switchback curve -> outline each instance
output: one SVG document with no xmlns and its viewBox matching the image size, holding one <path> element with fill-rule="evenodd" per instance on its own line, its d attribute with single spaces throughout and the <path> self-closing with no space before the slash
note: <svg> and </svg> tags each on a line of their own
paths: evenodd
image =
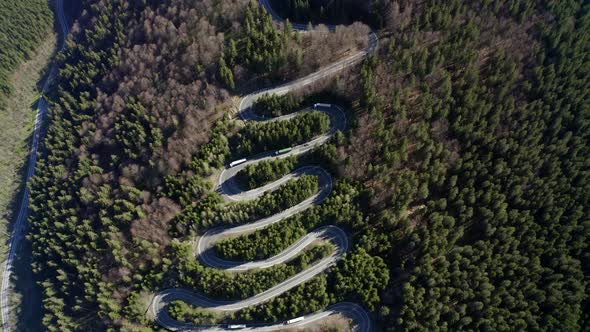
<svg viewBox="0 0 590 332">
<path fill-rule="evenodd" d="M 346 128 L 346 118 L 344 113 L 337 105 L 328 105 L 314 109 L 326 113 L 332 122 L 330 131 L 306 143 L 293 147 L 288 153 L 277 155 L 270 151 L 251 157 L 245 163 L 224 169 L 219 178 L 218 188 L 227 199 L 236 201 L 251 200 L 269 191 L 275 190 L 291 179 L 306 175 L 317 175 L 320 180 L 320 188 L 319 192 L 293 207 L 271 216 L 252 223 L 235 227 L 220 227 L 210 230 L 199 238 L 195 254 L 204 264 L 216 268 L 237 272 L 270 267 L 287 261 L 293 258 L 316 239 L 325 239 L 330 241 L 337 247 L 334 252 L 305 270 L 267 290 L 244 300 L 232 301 L 215 300 L 185 289 L 168 289 L 156 294 L 149 309 L 160 325 L 172 331 L 200 330 L 205 331 L 227 331 L 228 327 L 219 325 L 197 325 L 179 322 L 170 317 L 166 309 L 167 304 L 178 300 L 215 311 L 228 312 L 235 311 L 267 301 L 311 279 L 335 264 L 349 249 L 348 237 L 343 230 L 335 226 L 323 226 L 311 232 L 276 256 L 264 260 L 252 262 L 242 262 L 230 261 L 217 257 L 213 249 L 214 244 L 224 237 L 240 235 L 266 227 L 323 201 L 329 194 L 332 188 L 332 179 L 328 172 L 319 167 L 302 167 L 278 180 L 256 189 L 244 191 L 235 183 L 235 175 L 247 166 L 267 160 L 299 155 L 327 142 L 338 131 Z M 369 37 L 369 46 L 364 50 L 338 61 L 309 75 L 277 87 L 256 92 L 243 97 L 239 105 L 239 115 L 245 121 L 265 122 L 270 121 L 286 121 L 304 112 L 312 111 L 312 109 L 305 109 L 295 113 L 271 119 L 262 117 L 254 113 L 252 105 L 261 96 L 269 94 L 284 94 L 298 89 L 362 61 L 378 47 L 378 37 L 372 32 Z M 342 314 L 354 320 L 358 331 L 373 331 L 372 322 L 367 312 L 356 303 L 342 302 L 306 316 L 304 320 L 289 325 L 290 329 L 303 327 L 334 314 Z M 248 323 L 241 331 L 273 331 L 285 329 L 285 321 L 271 324 Z M 259 1 L 276 21 L 283 21 L 270 6 L 267 0 Z M 301 24 L 292 24 L 295 31 L 307 31 L 310 26 Z M 329 26 L 329 30 L 334 30 L 334 26 Z"/>
</svg>

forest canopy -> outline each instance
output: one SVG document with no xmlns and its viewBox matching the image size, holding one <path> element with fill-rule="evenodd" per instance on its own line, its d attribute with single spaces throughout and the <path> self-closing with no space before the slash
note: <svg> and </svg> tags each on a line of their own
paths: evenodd
<svg viewBox="0 0 590 332">
<path fill-rule="evenodd" d="M 353 301 L 367 309 L 380 330 L 512 330 L 585 331 L 590 324 L 590 113 L 590 4 L 577 1 L 466 1 L 410 0 L 336 1 L 317 15 L 319 1 L 292 1 L 280 11 L 291 20 L 360 20 L 379 30 L 380 40 L 377 52 L 360 64 L 303 90 L 345 105 L 350 128 L 302 157 L 306 164 L 320 165 L 332 173 L 335 188 L 323 203 L 252 234 L 220 243 L 217 249 L 227 257 L 250 258 L 274 255 L 320 225 L 335 224 L 349 232 L 353 246 L 345 259 L 325 273 L 261 305 L 242 310 L 229 317 L 219 317 L 175 301 L 170 312 L 185 321 L 274 321 L 309 313 L 340 301 Z M 244 223 L 292 205 L 317 190 L 316 178 L 303 178 L 251 204 L 226 204 L 215 190 L 217 176 L 230 159 L 287 147 L 293 140 L 300 144 L 329 129 L 329 120 L 320 113 L 308 113 L 289 121 L 258 125 L 235 122 L 234 102 L 250 91 L 304 75 L 366 46 L 367 26 L 362 24 L 301 36 L 284 25 L 275 25 L 267 12 L 248 0 L 162 1 L 88 0 L 72 31 L 72 39 L 62 56 L 48 129 L 31 189 L 31 237 L 37 275 L 44 294 L 44 323 L 49 331 L 158 330 L 159 326 L 145 316 L 149 295 L 169 287 L 184 287 L 218 298 L 243 298 L 268 289 L 327 253 L 322 250 L 310 251 L 289 263 L 253 273 L 232 275 L 206 267 L 193 256 L 191 241 L 211 227 Z M 293 170 L 302 160 L 287 159 L 244 168 L 241 182 L 258 187 Z M 309 106 L 304 97 L 261 99 L 261 114 L 273 116 Z M 358 9 L 354 17 L 334 17 L 339 5 Z"/>
</svg>

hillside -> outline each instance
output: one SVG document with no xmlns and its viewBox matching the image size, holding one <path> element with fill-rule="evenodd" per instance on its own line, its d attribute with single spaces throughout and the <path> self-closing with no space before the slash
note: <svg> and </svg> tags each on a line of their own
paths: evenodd
<svg viewBox="0 0 590 332">
<path fill-rule="evenodd" d="M 464 2 L 408 1 L 404 6 L 392 5 L 391 39 L 384 42 L 380 56 L 367 63 L 361 73 L 363 89 L 358 127 L 339 157 L 343 175 L 362 181 L 370 192 L 371 212 L 368 252 L 387 258 L 388 263 L 399 271 L 382 297 L 386 321 L 402 330 L 529 330 L 566 331 L 585 330 L 588 326 L 589 220 L 589 119 L 589 7 L 573 0 L 556 3 L 528 1 Z"/>
<path fill-rule="evenodd" d="M 575 1 L 548 2 L 542 1 L 332 1 L 324 10 L 322 0 L 291 1 L 277 11 L 291 21 L 305 20 L 348 23 L 347 27 L 304 26 L 280 23 L 256 2 L 244 0 L 147 2 L 88 0 L 73 30 L 72 41 L 63 55 L 49 128 L 32 187 L 31 232 L 36 272 L 45 291 L 45 326 L 52 331 L 153 331 L 165 327 L 249 323 L 279 324 L 295 317 L 319 315 L 331 310 L 353 320 L 363 330 L 514 330 L 581 331 L 588 327 L 590 201 L 589 110 L 590 7 Z M 327 228 L 333 231 L 300 249 L 297 242 Z M 361 19 L 379 34 L 373 38 L 367 25 L 349 22 Z M 269 265 L 240 271 L 244 264 Z M 340 16 L 340 8 L 348 8 L 356 14 Z M 268 96 L 252 93 L 265 88 Z M 282 289 L 290 279 L 298 282 Z"/>
<path fill-rule="evenodd" d="M 32 52 L 43 38 L 48 32 L 53 21 L 53 15 L 48 1 L 42 0 L 5 0 L 0 5 L 0 51 L 0 93 L 0 109 L 4 109 L 6 95 L 12 91 L 11 83 L 8 81 L 11 74 L 24 60 L 28 59 Z"/>
<path fill-rule="evenodd" d="M 11 205 L 20 184 L 20 171 L 23 166 L 28 148 L 31 128 L 34 118 L 31 104 L 35 102 L 37 86 L 52 50 L 54 42 L 51 27 L 53 20 L 53 13 L 47 1 L 36 0 L 26 1 L 11 1 L 3 1 L 0 5 L 0 140 L 0 197 L 0 219 L 4 225 L 12 220 Z"/>
<path fill-rule="evenodd" d="M 172 284 L 210 289 L 223 274 L 213 269 L 198 271 L 183 251 L 196 225 L 181 229 L 182 219 L 198 207 L 215 208 L 225 219 L 226 213 L 206 179 L 231 155 L 261 151 L 283 140 L 305 140 L 325 130 L 328 122 L 315 126 L 318 115 L 310 114 L 295 121 L 268 126 L 267 137 L 261 137 L 256 128 L 241 128 L 224 120 L 234 90 L 276 83 L 278 71 L 285 78 L 303 75 L 343 54 L 366 46 L 367 28 L 361 26 L 339 29 L 334 34 L 314 33 L 303 36 L 294 34 L 289 27 L 276 29 L 265 11 L 246 1 L 215 4 L 207 2 L 191 3 L 180 1 L 146 7 L 126 1 L 94 1 L 86 4 L 81 16 L 72 30 L 72 42 L 61 57 L 61 68 L 48 131 L 32 188 L 31 236 L 35 261 L 34 268 L 46 293 L 44 324 L 51 330 L 102 330 L 113 325 L 132 330 L 139 325 L 156 327 L 145 315 L 145 296 Z M 268 215 L 296 203 L 315 191 L 313 181 L 303 179 L 289 188 L 264 197 L 260 201 L 227 207 L 243 218 Z M 265 272 L 266 278 L 248 275 L 226 280 L 228 291 L 224 297 L 239 296 L 229 292 L 230 287 L 250 295 L 300 270 L 304 260 L 295 265 L 279 266 Z M 333 46 L 334 53 L 314 53 L 318 47 L 329 47 L 341 39 L 349 42 Z M 182 277 L 191 273 L 206 274 L 198 282 Z M 230 153 L 228 143 L 239 138 L 242 144 Z M 302 130 L 286 130 L 302 126 Z"/>
</svg>

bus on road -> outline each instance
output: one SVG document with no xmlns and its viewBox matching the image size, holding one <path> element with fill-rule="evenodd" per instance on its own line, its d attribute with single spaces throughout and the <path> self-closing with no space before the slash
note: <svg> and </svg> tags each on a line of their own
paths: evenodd
<svg viewBox="0 0 590 332">
<path fill-rule="evenodd" d="M 305 318 L 304 316 L 300 316 L 302 317 L 295 318 L 287 321 L 286 325 L 292 324 L 303 321 Z"/>
<path fill-rule="evenodd" d="M 275 155 L 278 155 L 287 153 L 291 151 L 292 149 L 290 146 L 289 148 L 285 148 L 277 151 L 275 151 Z"/>
<path fill-rule="evenodd" d="M 242 324 L 232 324 L 227 326 L 228 328 L 229 329 L 234 330 L 238 329 L 242 329 L 246 328 L 246 325 Z"/>
<path fill-rule="evenodd" d="M 230 168 L 234 167 L 238 165 L 242 164 L 248 160 L 244 158 L 245 159 L 241 159 L 231 162 L 230 164 Z"/>
<path fill-rule="evenodd" d="M 316 103 L 315 105 L 314 103 L 314 108 L 322 107 L 326 107 L 329 108 L 333 106 L 331 104 L 321 103 Z"/>
</svg>

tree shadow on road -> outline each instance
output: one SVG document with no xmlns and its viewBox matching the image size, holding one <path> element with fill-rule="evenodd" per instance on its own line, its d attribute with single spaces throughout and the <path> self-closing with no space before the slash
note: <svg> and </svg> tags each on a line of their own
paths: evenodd
<svg viewBox="0 0 590 332">
<path fill-rule="evenodd" d="M 11 303 L 18 304 L 17 306 L 11 305 L 11 316 L 15 321 L 12 326 L 14 331 L 43 331 L 42 320 L 42 299 L 41 297 L 42 291 L 36 283 L 36 279 L 32 271 L 32 250 L 30 241 L 27 239 L 23 239 L 19 249 L 16 254 L 14 264 L 14 270 L 12 276 L 12 283 L 14 292 L 12 294 Z M 18 299 L 20 303 L 14 303 Z"/>
</svg>

